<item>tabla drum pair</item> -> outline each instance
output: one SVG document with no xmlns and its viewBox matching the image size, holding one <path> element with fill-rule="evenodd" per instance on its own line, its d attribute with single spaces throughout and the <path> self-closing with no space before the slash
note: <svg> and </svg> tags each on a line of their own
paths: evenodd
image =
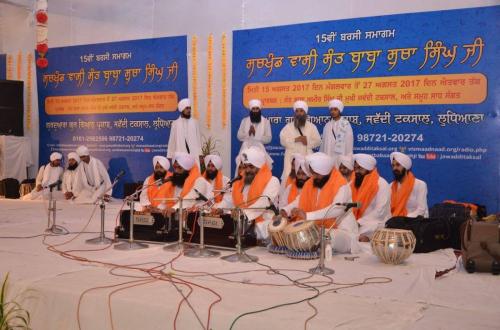
<svg viewBox="0 0 500 330">
<path fill-rule="evenodd" d="M 284 218 L 279 218 L 269 224 L 268 229 L 271 236 L 272 243 L 269 245 L 268 249 L 271 253 L 286 254 L 287 257 L 294 259 L 315 259 L 319 257 L 318 248 L 320 244 L 320 233 L 318 228 L 313 221 L 298 221 L 288 224 L 288 221 Z"/>
</svg>

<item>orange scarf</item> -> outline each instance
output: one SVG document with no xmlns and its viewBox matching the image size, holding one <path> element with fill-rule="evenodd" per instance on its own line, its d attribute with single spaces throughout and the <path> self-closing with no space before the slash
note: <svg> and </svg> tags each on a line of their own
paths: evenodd
<svg viewBox="0 0 500 330">
<path fill-rule="evenodd" d="M 338 170 L 334 169 L 331 174 L 329 179 L 320 191 L 317 187 L 314 187 L 312 178 L 306 181 L 301 192 L 299 202 L 299 208 L 306 212 L 316 211 L 327 207 L 332 204 L 335 197 L 340 188 L 348 182 L 345 179 Z M 322 221 L 321 225 L 327 228 L 331 227 L 336 228 L 336 218 L 329 218 Z M 319 198 L 318 195 L 318 190 L 319 191 Z"/>
<path fill-rule="evenodd" d="M 201 176 L 198 166 L 194 165 L 192 169 L 189 172 L 189 174 L 185 181 L 181 192 L 179 197 L 185 197 L 192 189 L 196 180 Z M 164 189 L 161 189 L 162 193 L 160 195 L 161 198 L 173 198 L 175 191 L 175 187 L 171 182 L 167 182 L 161 187 L 166 186 Z M 171 207 L 175 205 L 176 201 L 168 201 L 166 203 L 167 207 Z"/>
<path fill-rule="evenodd" d="M 163 202 L 155 199 L 160 198 L 162 198 L 163 195 L 167 194 L 168 190 L 172 188 L 170 187 L 169 187 L 168 183 L 163 184 L 160 186 L 153 184 L 156 180 L 154 179 L 154 175 L 150 175 L 149 180 L 147 182 L 148 187 L 147 188 L 147 192 L 148 198 L 152 207 L 159 207 L 157 206 Z M 167 172 L 165 176 L 165 178 L 166 178 L 172 175 L 171 172 Z"/>
<path fill-rule="evenodd" d="M 411 171 L 409 171 L 403 181 L 399 190 L 398 189 L 398 182 L 394 181 L 391 186 L 391 212 L 392 216 L 407 216 L 408 212 L 406 206 L 410 195 L 413 189 L 415 181 L 415 177 Z"/>
<path fill-rule="evenodd" d="M 290 176 L 288 176 L 285 184 L 285 188 L 289 185 L 294 183 L 295 179 Z"/>
<path fill-rule="evenodd" d="M 232 195 L 233 202 L 235 206 L 244 208 L 248 207 L 257 201 L 257 200 L 262 194 L 266 186 L 272 177 L 272 173 L 267 164 L 265 164 L 259 170 L 251 184 L 248 192 L 247 201 L 244 200 L 243 190 L 244 186 L 244 179 L 238 180 L 233 184 Z M 255 224 L 256 223 L 263 221 L 262 215 L 255 220 Z"/>
<path fill-rule="evenodd" d="M 353 212 L 357 220 L 362 217 L 362 216 L 369 205 L 378 192 L 378 185 L 379 175 L 377 169 L 375 169 L 370 173 L 365 176 L 361 185 L 358 190 L 355 186 L 355 180 L 351 181 L 352 200 L 357 202 L 361 202 L 361 208 L 356 208 Z"/>
<path fill-rule="evenodd" d="M 293 183 L 291 183 L 291 187 L 288 196 L 288 200 L 287 198 L 288 204 L 289 204 L 295 200 L 299 193 L 298 191 L 298 187 L 296 186 L 296 182 L 295 179 Z"/>
<path fill-rule="evenodd" d="M 223 176 L 221 171 L 218 171 L 218 173 L 214 180 L 214 190 L 222 190 L 223 188 Z M 218 192 L 214 193 L 215 196 L 216 194 L 215 201 L 217 203 L 222 201 L 223 195 L 222 193 Z M 208 182 L 210 182 L 208 178 L 207 177 L 206 171 L 205 170 L 204 177 Z"/>
</svg>

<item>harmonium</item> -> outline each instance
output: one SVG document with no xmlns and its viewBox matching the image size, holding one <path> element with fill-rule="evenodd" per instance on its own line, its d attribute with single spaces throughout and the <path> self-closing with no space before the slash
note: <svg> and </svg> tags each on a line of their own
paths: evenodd
<svg viewBox="0 0 500 330">
<path fill-rule="evenodd" d="M 188 213 L 187 220 L 184 224 L 183 233 L 183 240 L 187 243 L 200 244 L 200 225 L 202 220 L 204 225 L 204 245 L 211 247 L 229 249 L 234 249 L 236 245 L 236 222 L 232 219 L 230 215 L 214 216 L 201 216 L 199 212 Z M 173 214 L 171 217 L 165 217 L 162 213 L 136 212 L 134 214 L 134 240 L 157 243 L 170 242 L 178 241 L 179 229 L 178 213 Z M 130 210 L 125 210 L 120 212 L 120 224 L 115 229 L 116 236 L 120 239 L 128 239 L 130 234 Z M 246 225 L 246 221 L 242 221 L 244 222 L 241 235 L 241 242 L 242 248 L 248 248 L 256 245 L 256 239 L 254 231 L 254 225 Z"/>
</svg>

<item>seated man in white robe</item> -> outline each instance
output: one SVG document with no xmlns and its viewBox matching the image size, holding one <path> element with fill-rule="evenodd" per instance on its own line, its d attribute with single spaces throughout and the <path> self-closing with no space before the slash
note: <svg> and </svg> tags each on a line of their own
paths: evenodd
<svg viewBox="0 0 500 330">
<path fill-rule="evenodd" d="M 214 213 L 223 214 L 223 208 L 232 208 L 237 207 L 243 209 L 243 212 L 250 222 L 255 224 L 254 228 L 257 239 L 264 240 L 268 238 L 268 234 L 267 227 L 273 216 L 273 212 L 265 209 L 277 200 L 280 186 L 278 178 L 274 177 L 266 161 L 265 154 L 259 149 L 254 146 L 247 149 L 240 155 L 245 166 L 244 179 L 234 182 L 231 194 L 225 194 L 223 200 L 214 206 Z"/>
<path fill-rule="evenodd" d="M 171 199 L 182 198 L 182 208 L 187 209 L 205 202 L 204 199 L 210 200 L 214 196 L 210 184 L 201 176 L 200 171 L 193 156 L 184 152 L 178 152 L 173 155 L 172 164 L 173 172 L 169 182 L 165 183 L 161 193 L 158 197 Z M 158 208 L 163 210 L 164 215 L 169 216 L 176 210 L 181 207 L 181 201 L 162 201 Z"/>
<path fill-rule="evenodd" d="M 61 180 L 62 179 L 63 169 L 60 165 L 62 158 L 62 154 L 57 152 L 53 152 L 49 157 L 50 161 L 48 164 L 41 166 L 38 172 L 36 179 L 36 185 L 33 191 L 23 196 L 21 200 L 27 200 L 48 199 L 50 194 L 50 190 L 49 186 Z M 60 194 L 56 194 L 57 186 L 52 188 L 53 194 L 53 198 L 58 198 L 61 196 L 55 196 Z"/>
<path fill-rule="evenodd" d="M 412 170 L 412 161 L 410 157 L 400 152 L 394 152 L 390 154 L 391 165 L 395 180 L 391 184 L 391 212 L 392 216 L 418 217 L 419 216 L 428 217 L 427 190 L 427 186 L 425 182 L 416 178 L 415 177 Z"/>
<path fill-rule="evenodd" d="M 205 171 L 203 176 L 211 186 L 212 191 L 214 192 L 215 202 L 219 202 L 223 199 L 223 194 L 222 190 L 226 189 L 229 182 L 229 178 L 223 175 L 222 170 L 222 160 L 220 156 L 216 155 L 208 155 L 204 157 Z"/>
<path fill-rule="evenodd" d="M 97 158 L 90 156 L 89 149 L 85 146 L 79 146 L 76 151 L 81 161 L 78 167 L 78 172 L 77 187 L 78 195 L 74 200 L 76 203 L 89 204 L 95 203 L 100 198 L 109 199 L 111 195 L 112 191 L 111 192 L 112 184 L 109 175 L 103 163 Z"/>
<path fill-rule="evenodd" d="M 294 116 L 294 120 L 284 126 L 280 133 L 280 143 L 285 148 L 285 152 L 283 164 L 283 171 L 281 179 L 285 181 L 291 170 L 291 159 L 293 154 L 298 153 L 304 156 L 312 153 L 313 149 L 319 146 L 321 142 L 321 137 L 316 126 L 308 120 L 308 106 L 306 102 L 298 100 L 293 104 Z"/>
<path fill-rule="evenodd" d="M 294 158 L 294 162 L 293 171 L 295 174 L 293 181 L 283 189 L 280 189 L 279 200 L 279 207 L 283 207 L 289 204 L 295 200 L 299 196 L 304 185 L 311 175 L 309 171 L 308 166 L 304 157 L 301 156 Z"/>
<path fill-rule="evenodd" d="M 147 212 L 155 212 L 162 201 L 156 200 L 162 193 L 163 186 L 167 183 L 159 180 L 161 179 L 166 180 L 171 174 L 169 171 L 170 167 L 170 163 L 166 157 L 162 156 L 154 156 L 152 161 L 153 165 L 153 173 L 145 179 L 143 184 L 139 199 L 141 201 L 139 202 L 141 210 Z"/>
<path fill-rule="evenodd" d="M 198 120 L 192 117 L 191 110 L 191 102 L 187 97 L 178 102 L 178 111 L 180 112 L 180 116 L 172 124 L 169 137 L 167 152 L 167 158 L 171 160 L 176 152 L 184 152 L 192 155 L 194 158 L 199 168 L 201 154 L 202 156 L 201 143 L 201 135 Z"/>
<path fill-rule="evenodd" d="M 351 202 L 351 190 L 345 179 L 335 167 L 333 158 L 323 153 L 318 152 L 306 157 L 306 163 L 309 167 L 311 177 L 305 184 L 299 197 L 290 204 L 282 208 L 280 212 L 282 216 L 289 217 L 291 221 L 300 220 L 315 220 L 317 226 L 323 226 L 332 239 L 332 251 L 340 253 L 356 253 L 359 251 L 358 238 L 358 226 L 351 211 L 346 212 L 345 207 L 334 204 L 341 203 L 347 203 Z"/>
<path fill-rule="evenodd" d="M 260 100 L 256 99 L 251 99 L 248 106 L 250 112 L 248 117 L 246 117 L 241 121 L 239 129 L 237 133 L 237 138 L 242 142 L 240 150 L 240 154 L 244 150 L 252 146 L 257 147 L 266 153 L 266 159 L 271 169 L 272 167 L 273 161 L 267 152 L 264 145 L 270 143 L 272 139 L 272 132 L 269 120 L 262 115 L 262 104 Z"/>
<path fill-rule="evenodd" d="M 72 200 L 78 196 L 78 192 L 76 190 L 77 186 L 78 174 L 77 176 L 80 157 L 74 152 L 70 152 L 67 157 L 68 161 L 67 167 L 63 174 L 62 187 L 62 191 L 65 200 Z"/>
<path fill-rule="evenodd" d="M 361 207 L 354 210 L 354 214 L 359 225 L 359 241 L 368 243 L 376 230 L 385 226 L 385 222 L 390 218 L 390 189 L 388 183 L 383 177 L 379 176 L 376 166 L 376 160 L 373 156 L 366 154 L 354 154 L 354 165 L 355 179 L 351 182 L 352 200 L 361 203 Z"/>
</svg>

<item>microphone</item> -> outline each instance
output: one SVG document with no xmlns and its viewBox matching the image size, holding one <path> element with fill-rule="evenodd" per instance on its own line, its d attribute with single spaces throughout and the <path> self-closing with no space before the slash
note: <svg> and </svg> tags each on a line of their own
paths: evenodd
<svg viewBox="0 0 500 330">
<path fill-rule="evenodd" d="M 126 172 L 124 170 L 120 170 L 118 174 L 116 175 L 115 180 L 118 180 L 125 175 Z"/>
<path fill-rule="evenodd" d="M 242 177 L 243 176 L 239 175 L 238 176 L 234 178 L 228 182 L 228 185 L 231 187 L 234 183 L 235 182 L 242 179 Z"/>
<path fill-rule="evenodd" d="M 45 187 L 46 188 L 55 188 L 53 187 L 57 186 L 63 182 L 60 180 L 58 180 Z"/>
<path fill-rule="evenodd" d="M 279 211 L 273 202 L 270 197 L 266 196 L 265 196 L 268 200 L 270 204 L 268 207 L 265 208 L 268 210 L 272 210 L 275 215 L 279 215 L 280 214 Z"/>
<path fill-rule="evenodd" d="M 208 202 L 208 198 L 205 196 L 195 188 L 194 191 L 198 194 L 198 198 L 196 198 L 196 200 L 200 200 L 206 202 Z"/>
<path fill-rule="evenodd" d="M 361 202 L 349 202 L 345 203 L 335 203 L 336 206 L 343 206 L 347 208 L 361 208 L 362 205 Z"/>
</svg>

